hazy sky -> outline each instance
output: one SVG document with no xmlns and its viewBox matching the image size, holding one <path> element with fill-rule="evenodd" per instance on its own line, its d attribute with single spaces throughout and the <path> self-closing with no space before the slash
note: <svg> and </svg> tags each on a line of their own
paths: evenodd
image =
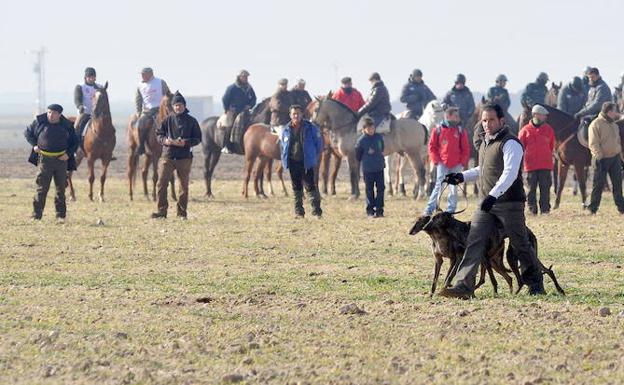
<svg viewBox="0 0 624 385">
<path fill-rule="evenodd" d="M 219 99 L 240 68 L 251 71 L 250 81 L 259 97 L 268 96 L 274 91 L 277 78 L 286 77 L 293 81 L 301 77 L 307 80 L 309 90 L 318 95 L 336 87 L 334 65 L 338 66 L 337 77 L 352 75 L 356 87 L 368 93 L 367 75 L 377 70 L 388 86 L 393 99 L 397 99 L 409 73 L 415 68 L 422 68 L 426 82 L 438 97 L 442 97 L 459 71 L 466 74 L 469 88 L 481 91 L 490 86 L 498 73 L 505 73 L 509 79 L 508 88 L 513 91 L 520 90 L 541 71 L 546 71 L 553 80 L 568 80 L 586 65 L 598 66 L 611 87 L 615 86 L 624 67 L 621 51 L 621 36 L 624 2 L 616 0 L 579 1 L 575 0 L 472 1 L 460 0 L 416 1 L 265 0 L 261 1 L 131 1 L 127 0 L 89 1 L 56 0 L 51 2 L 21 0 L 5 4 L 0 25 L 1 93 L 34 92 L 32 57 L 26 51 L 45 45 L 49 51 L 47 58 L 47 87 L 49 93 L 71 93 L 75 84 L 82 80 L 84 66 L 94 66 L 98 72 L 98 82 L 110 81 L 109 94 L 113 100 L 131 100 L 142 67 L 150 66 L 175 89 L 187 95 L 214 95 Z"/>
</svg>

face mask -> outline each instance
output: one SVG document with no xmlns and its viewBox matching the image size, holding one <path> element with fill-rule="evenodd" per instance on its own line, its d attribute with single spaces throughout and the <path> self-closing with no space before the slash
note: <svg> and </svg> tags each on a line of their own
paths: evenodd
<svg viewBox="0 0 624 385">
<path fill-rule="evenodd" d="M 542 122 L 544 121 L 539 120 L 537 117 L 533 117 L 532 120 L 533 125 L 535 126 L 539 126 L 544 123 Z"/>
</svg>

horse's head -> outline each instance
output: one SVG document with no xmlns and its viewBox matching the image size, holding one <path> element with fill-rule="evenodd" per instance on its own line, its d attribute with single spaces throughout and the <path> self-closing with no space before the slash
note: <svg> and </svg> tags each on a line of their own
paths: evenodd
<svg viewBox="0 0 624 385">
<path fill-rule="evenodd" d="M 110 114 L 109 102 L 107 92 L 108 84 L 108 80 L 103 87 L 97 87 L 95 92 L 94 99 L 93 117 L 95 118 L 100 116 L 104 114 Z"/>
<path fill-rule="evenodd" d="M 173 112 L 173 108 L 172 101 L 174 94 L 169 91 L 169 90 L 163 95 L 159 108 L 159 112 L 162 111 L 167 115 L 172 112 Z"/>
</svg>

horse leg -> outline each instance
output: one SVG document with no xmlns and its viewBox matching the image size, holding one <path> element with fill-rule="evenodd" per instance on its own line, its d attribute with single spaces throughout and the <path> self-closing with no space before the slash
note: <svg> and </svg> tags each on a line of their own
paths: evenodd
<svg viewBox="0 0 624 385">
<path fill-rule="evenodd" d="M 425 168 L 420 157 L 416 154 L 412 153 L 405 153 L 412 167 L 415 178 L 415 183 L 418 187 L 417 191 L 422 192 L 422 196 L 421 194 L 414 196 L 414 199 L 425 199 L 425 187 L 426 175 Z M 416 186 L 415 189 L 416 192 Z"/>
<path fill-rule="evenodd" d="M 221 150 L 217 147 L 216 149 L 211 149 L 205 157 L 204 162 L 204 176 L 206 187 L 206 191 L 205 196 L 209 198 L 214 198 L 211 188 L 211 183 L 213 174 L 221 155 Z"/>
<path fill-rule="evenodd" d="M 405 157 L 398 154 L 397 153 L 396 160 L 397 158 L 396 173 L 397 192 L 401 194 L 402 196 L 406 196 L 405 182 L 403 175 L 403 169 L 406 162 Z M 417 184 L 415 182 L 414 189 L 414 193 L 416 193 Z"/>
<path fill-rule="evenodd" d="M 147 181 L 149 170 L 152 160 L 152 155 L 145 153 L 144 156 L 143 163 L 141 169 L 141 175 L 143 188 L 143 192 L 145 199 L 149 199 L 149 193 L 148 188 Z"/>
<path fill-rule="evenodd" d="M 330 191 L 331 195 L 336 195 L 336 181 L 338 174 L 342 161 L 342 157 L 341 157 L 336 154 L 333 155 L 334 162 L 330 179 L 331 181 L 331 189 Z"/>
<path fill-rule="evenodd" d="M 127 160 L 127 175 L 128 181 L 129 195 L 131 202 L 133 199 L 133 192 L 134 182 L 136 170 L 136 146 L 130 145 L 129 152 Z"/>
<path fill-rule="evenodd" d="M 331 154 L 330 150 L 324 150 L 321 154 L 319 169 L 319 175 L 321 182 L 321 193 L 327 196 L 328 192 L 328 182 L 329 170 L 331 158 Z"/>
<path fill-rule="evenodd" d="M 254 173 L 254 188 L 255 194 L 257 198 L 262 198 L 264 194 L 263 194 L 261 186 L 262 183 L 264 167 L 266 166 L 266 159 L 260 155 L 259 160 L 259 161 Z M 254 161 L 255 163 L 255 158 Z"/>
<path fill-rule="evenodd" d="M 387 191 L 389 196 L 393 196 L 394 194 L 394 187 L 392 181 L 390 170 L 391 166 L 391 160 L 390 156 L 385 156 L 384 159 L 385 164 L 384 171 L 384 176 L 385 184 L 387 187 Z"/>
<path fill-rule="evenodd" d="M 586 208 L 588 203 L 586 202 L 587 198 L 586 183 L 586 177 L 585 168 L 582 164 L 579 164 L 575 165 L 575 174 L 577 178 L 581 195 L 583 208 Z"/>
<path fill-rule="evenodd" d="M 67 175 L 67 179 L 68 185 L 70 191 L 70 195 L 71 201 L 76 201 L 75 192 L 72 179 L 73 171 L 68 171 Z"/>
<path fill-rule="evenodd" d="M 434 294 L 436 289 L 437 282 L 439 277 L 441 267 L 443 262 L 442 257 L 436 255 L 436 259 L 435 263 L 434 268 L 433 280 L 431 288 L 430 296 L 431 298 Z"/>
<path fill-rule="evenodd" d="M 91 158 L 87 158 L 88 171 L 89 191 L 89 198 L 92 202 L 93 200 L 93 184 L 95 179 L 94 170 L 94 162 Z"/>
<path fill-rule="evenodd" d="M 554 156 L 554 165 L 552 173 L 553 175 L 553 187 L 555 192 L 557 191 L 558 187 L 558 167 L 559 161 L 557 156 Z"/>
<path fill-rule="evenodd" d="M 348 156 L 348 160 L 350 175 L 351 191 L 351 195 L 349 200 L 355 200 L 359 199 L 360 192 L 359 191 L 359 163 L 353 154 Z"/>
<path fill-rule="evenodd" d="M 569 166 L 563 163 L 564 162 L 559 162 L 559 170 L 558 174 L 559 174 L 558 188 L 556 192 L 555 205 L 554 203 L 553 209 L 557 209 L 559 208 L 562 192 L 565 185 L 565 181 L 567 177 L 568 169 L 569 171 Z"/>
<path fill-rule="evenodd" d="M 102 173 L 100 179 L 100 189 L 99 196 L 100 202 L 104 203 L 104 187 L 107 175 L 107 168 L 108 170 L 110 160 L 101 160 L 102 166 Z"/>
<path fill-rule="evenodd" d="M 271 159 L 270 158 L 266 165 L 265 170 L 267 183 L 269 188 L 269 194 L 274 197 L 274 190 L 272 184 L 272 176 L 273 160 Z"/>
<path fill-rule="evenodd" d="M 286 186 L 283 178 L 283 174 L 284 170 L 283 165 L 281 161 L 279 161 L 277 166 L 276 168 L 276 172 L 279 179 L 281 183 L 283 190 L 284 196 L 288 198 L 288 194 Z"/>
<path fill-rule="evenodd" d="M 245 174 L 243 185 L 242 194 L 245 198 L 248 198 L 248 186 L 252 171 L 255 160 L 255 158 L 252 159 L 251 155 L 246 155 Z"/>
</svg>

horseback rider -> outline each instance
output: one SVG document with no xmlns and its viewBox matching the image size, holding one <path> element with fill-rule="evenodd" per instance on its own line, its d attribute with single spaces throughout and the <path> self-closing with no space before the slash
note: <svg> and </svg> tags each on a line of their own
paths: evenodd
<svg viewBox="0 0 624 385">
<path fill-rule="evenodd" d="M 139 145 L 137 154 L 140 155 L 144 152 L 144 145 L 149 132 L 143 129 L 149 120 L 154 120 L 158 114 L 161 101 L 163 96 L 170 93 L 170 91 L 165 81 L 154 76 L 152 68 L 146 67 L 141 70 L 142 81 L 138 85 L 135 96 L 135 105 L 138 118 L 136 126 L 139 130 Z"/>
<path fill-rule="evenodd" d="M 391 110 L 390 98 L 388 90 L 381 79 L 379 73 L 375 72 L 368 77 L 372 87 L 370 95 L 364 105 L 357 112 L 359 118 L 363 117 L 366 113 L 374 121 L 376 129 L 383 120 L 389 117 Z"/>
<path fill-rule="evenodd" d="M 361 94 L 357 89 L 352 86 L 352 81 L 351 77 L 345 77 L 341 79 L 341 88 L 336 91 L 332 94 L 331 98 L 349 107 L 352 111 L 356 113 L 365 103 L 365 102 Z"/>
<path fill-rule="evenodd" d="M 466 80 L 466 76 L 460 73 L 456 77 L 454 86 L 446 95 L 443 102 L 450 106 L 454 106 L 459 108 L 460 117 L 461 119 L 460 126 L 467 127 L 467 124 L 475 112 L 475 104 L 473 95 L 469 88 L 465 86 Z"/>
<path fill-rule="evenodd" d="M 301 106 L 305 109 L 312 101 L 311 96 L 305 88 L 307 82 L 303 79 L 299 79 L 296 85 L 290 90 L 291 100 L 292 104 L 296 104 Z"/>
<path fill-rule="evenodd" d="M 582 84 L 584 93 L 586 98 L 587 98 L 589 91 L 590 87 L 588 74 L 592 67 L 590 66 L 586 66 L 583 71 L 582 80 Z"/>
<path fill-rule="evenodd" d="M 587 100 L 584 107 L 574 115 L 574 117 L 583 120 L 592 120 L 600 113 L 603 103 L 612 101 L 612 97 L 610 89 L 601 77 L 598 68 L 593 67 L 588 72 L 589 83 L 590 87 Z"/>
<path fill-rule="evenodd" d="M 230 135 L 232 127 L 237 117 L 241 112 L 250 110 L 256 103 L 256 96 L 253 87 L 249 84 L 248 79 L 250 75 L 249 71 L 242 69 L 238 74 L 234 83 L 227 88 L 222 98 L 224 113 L 218 121 L 218 125 L 224 129 L 225 133 L 223 138 L 223 143 L 220 143 L 224 153 L 229 153 L 228 146 L 230 143 Z"/>
<path fill-rule="evenodd" d="M 401 96 L 400 101 L 405 104 L 408 110 L 407 117 L 418 119 L 422 116 L 423 110 L 430 101 L 437 98 L 424 82 L 422 78 L 423 75 L 421 69 L 415 69 L 409 77 L 407 84 L 404 85 Z"/>
<path fill-rule="evenodd" d="M 581 110 L 586 102 L 587 97 L 583 89 L 583 84 L 581 78 L 576 75 L 570 82 L 563 86 L 558 96 L 557 108 L 560 110 L 565 112 L 572 116 Z"/>
<path fill-rule="evenodd" d="M 96 91 L 96 90 L 102 86 L 96 83 L 96 70 L 91 67 L 87 67 L 84 72 L 84 82 L 75 86 L 74 93 L 74 102 L 78 111 L 78 116 L 76 124 L 78 132 L 78 139 L 82 142 L 83 131 L 91 117 L 92 112 L 94 107 L 93 103 Z"/>
<path fill-rule="evenodd" d="M 511 103 L 508 91 L 505 87 L 508 80 L 504 74 L 501 74 L 496 77 L 495 82 L 495 86 L 491 87 L 488 91 L 486 97 L 487 101 L 494 104 L 498 104 L 506 114 Z"/>
<path fill-rule="evenodd" d="M 280 136 L 283 129 L 282 126 L 288 123 L 290 120 L 289 110 L 291 105 L 293 105 L 292 95 L 288 89 L 288 79 L 283 78 L 278 81 L 278 87 L 274 94 L 270 98 L 269 106 L 271 113 L 270 126 Z"/>
<path fill-rule="evenodd" d="M 524 92 L 521 96 L 521 102 L 531 108 L 535 103 L 543 104 L 545 103 L 545 99 L 548 92 L 546 85 L 549 79 L 548 75 L 544 72 L 541 72 L 536 79 L 536 81 L 527 85 Z"/>
</svg>

